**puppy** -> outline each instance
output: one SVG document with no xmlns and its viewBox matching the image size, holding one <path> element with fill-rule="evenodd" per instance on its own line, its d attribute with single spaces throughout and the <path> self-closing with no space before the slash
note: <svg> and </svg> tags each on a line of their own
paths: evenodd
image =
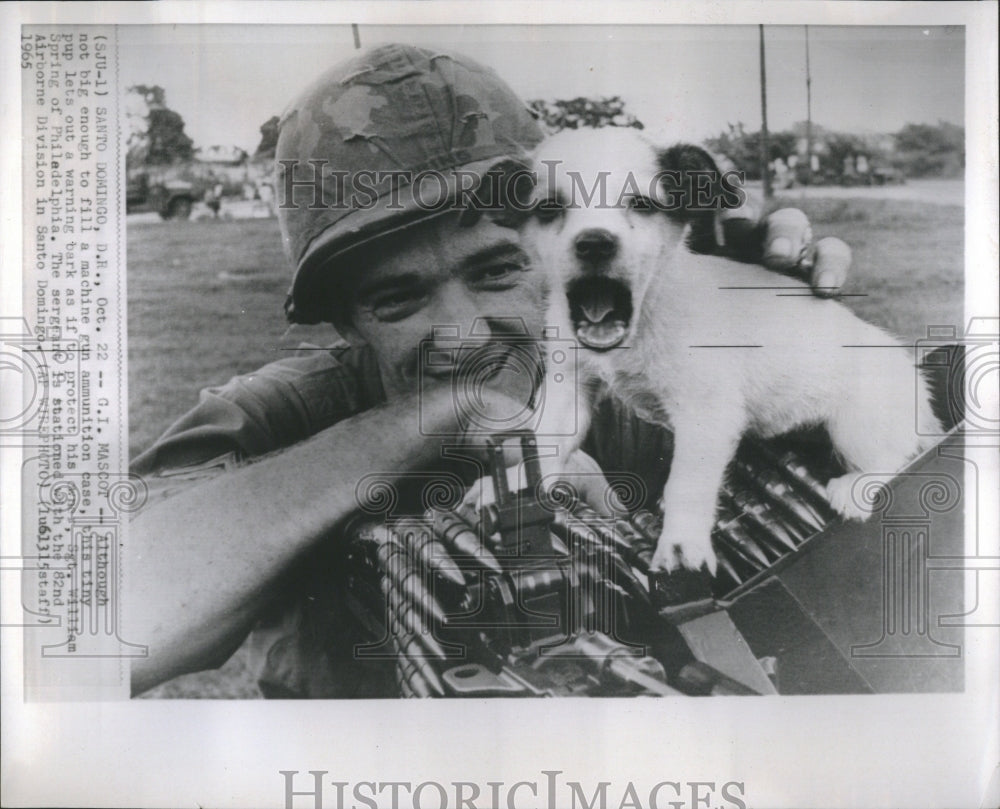
<svg viewBox="0 0 1000 809">
<path fill-rule="evenodd" d="M 927 392 L 907 352 L 885 332 L 857 318 L 839 303 L 814 297 L 806 285 L 756 267 L 713 256 L 694 254 L 688 245 L 693 229 L 703 233 L 719 203 L 735 204 L 739 195 L 721 183 L 712 157 L 697 147 L 681 145 L 660 152 L 631 129 L 567 130 L 542 143 L 535 154 L 537 178 L 534 214 L 521 230 L 529 253 L 550 275 L 548 323 L 576 341 L 576 363 L 548 364 L 544 404 L 537 429 L 540 444 L 558 444 L 557 460 L 542 463 L 548 480 L 583 439 L 588 427 L 593 383 L 600 382 L 647 420 L 674 430 L 674 457 L 663 497 L 664 524 L 652 564 L 655 570 L 706 566 L 714 574 L 717 565 L 710 538 L 723 474 L 744 432 L 770 437 L 803 425 L 824 424 L 849 473 L 826 484 L 830 504 L 846 518 L 865 518 L 869 514 L 851 497 L 854 482 L 864 472 L 894 473 L 926 445 L 915 429 L 918 407 L 923 423 L 933 423 Z M 578 430 L 565 436 L 559 424 L 575 409 Z"/>
</svg>

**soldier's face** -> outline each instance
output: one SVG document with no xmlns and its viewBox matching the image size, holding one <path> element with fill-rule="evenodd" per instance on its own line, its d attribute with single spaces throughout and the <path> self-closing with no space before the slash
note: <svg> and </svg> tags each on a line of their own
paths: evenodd
<svg viewBox="0 0 1000 809">
<path fill-rule="evenodd" d="M 536 338 L 541 335 L 545 306 L 545 273 L 532 266 L 515 229 L 499 226 L 485 217 L 472 225 L 461 225 L 457 214 L 443 216 L 388 238 L 370 253 L 351 294 L 346 329 L 352 341 L 365 341 L 376 352 L 387 393 L 391 396 L 416 390 L 422 355 L 426 357 L 428 347 L 420 348 L 423 341 L 432 341 L 442 349 L 439 358 L 461 345 L 488 340 L 504 340 L 523 332 Z M 425 373 L 446 375 L 452 371 L 446 364 L 425 365 Z"/>
</svg>

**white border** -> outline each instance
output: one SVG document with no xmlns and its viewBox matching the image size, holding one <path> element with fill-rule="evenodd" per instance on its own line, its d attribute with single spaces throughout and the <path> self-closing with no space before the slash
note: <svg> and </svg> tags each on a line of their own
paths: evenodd
<svg viewBox="0 0 1000 809">
<path fill-rule="evenodd" d="M 602 780 L 650 785 L 661 780 L 744 781 L 750 806 L 996 806 L 1000 795 L 985 793 L 1000 756 L 997 739 L 997 631 L 970 631 L 967 692 L 961 695 L 931 696 L 779 698 L 755 700 L 572 700 L 512 702 L 153 702 L 24 705 L 20 698 L 20 632 L 3 633 L 3 805 L 282 806 L 284 787 L 278 769 L 329 770 L 328 780 L 540 781 L 542 769 L 558 769 L 590 786 Z M 997 7 L 995 3 L 693 3 L 456 3 L 165 2 L 153 4 L 8 4 L 0 10 L 2 97 L 2 216 L 0 313 L 14 315 L 20 300 L 20 213 L 10 202 L 21 199 L 18 40 L 20 23 L 327 23 L 400 24 L 565 23 L 966 24 L 967 238 L 966 310 L 976 315 L 997 302 Z M 20 526 L 18 453 L 3 453 L 2 555 L 18 555 Z M 981 503 L 994 509 L 985 527 L 996 542 L 996 468 L 980 481 Z M 4 587 L 3 610 L 18 607 L 16 588 Z"/>
</svg>

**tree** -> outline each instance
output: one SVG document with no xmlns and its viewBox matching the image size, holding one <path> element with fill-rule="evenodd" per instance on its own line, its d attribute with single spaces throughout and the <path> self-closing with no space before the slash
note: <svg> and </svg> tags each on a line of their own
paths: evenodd
<svg viewBox="0 0 1000 809">
<path fill-rule="evenodd" d="M 279 132 L 279 116 L 273 116 L 260 126 L 261 139 L 259 144 L 254 153 L 254 158 L 273 158 L 275 154 Z"/>
<path fill-rule="evenodd" d="M 961 174 L 965 166 L 964 128 L 944 121 L 939 121 L 937 125 L 919 124 L 906 124 L 894 137 L 896 152 L 895 163 L 909 176 L 917 177 L 930 176 L 957 176 Z"/>
<path fill-rule="evenodd" d="M 553 133 L 564 129 L 597 128 L 608 126 L 628 127 L 640 129 L 644 128 L 643 124 L 634 116 L 624 110 L 625 102 L 618 96 L 607 98 L 592 98 L 578 97 L 573 99 L 549 101 L 538 99 L 529 102 L 529 106 L 534 110 L 546 128 Z"/>
<path fill-rule="evenodd" d="M 838 178 L 845 174 L 845 162 L 852 165 L 858 154 L 867 155 L 870 151 L 862 138 L 855 135 L 843 133 L 832 133 L 826 138 L 827 154 L 825 161 L 829 172 Z M 847 174 L 853 173 L 852 168 Z"/>
<path fill-rule="evenodd" d="M 128 88 L 126 96 L 127 148 L 127 162 L 130 167 L 164 165 L 190 160 L 194 156 L 193 141 L 185 134 L 183 117 L 167 107 L 165 90 L 161 86 L 135 85 Z"/>
<path fill-rule="evenodd" d="M 134 85 L 128 88 L 127 92 L 134 94 L 143 100 L 148 108 L 154 108 L 165 107 L 165 90 L 161 87 L 157 85 Z"/>
<path fill-rule="evenodd" d="M 165 108 L 151 109 L 148 117 L 149 125 L 148 132 L 150 143 L 146 164 L 161 165 L 190 160 L 193 155 L 193 141 L 184 132 L 184 120 L 176 111 Z"/>
<path fill-rule="evenodd" d="M 728 158 L 738 171 L 744 172 L 747 179 L 760 179 L 760 132 L 747 132 L 742 122 L 727 125 L 729 130 L 704 141 L 705 145 L 710 151 Z M 769 162 L 781 158 L 787 162 L 788 158 L 796 152 L 797 136 L 790 131 L 769 132 L 768 155 Z"/>
</svg>

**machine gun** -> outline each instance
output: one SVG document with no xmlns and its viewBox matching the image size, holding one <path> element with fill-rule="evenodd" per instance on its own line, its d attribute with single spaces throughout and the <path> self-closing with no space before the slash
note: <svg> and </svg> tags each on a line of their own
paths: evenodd
<svg viewBox="0 0 1000 809">
<path fill-rule="evenodd" d="M 358 516 L 347 526 L 338 564 L 347 606 L 362 635 L 353 656 L 393 666 L 397 691 L 404 696 L 503 696 L 877 693 L 961 690 L 964 676 L 962 660 L 963 569 L 947 561 L 963 558 L 963 495 L 960 483 L 966 473 L 960 415 L 938 413 L 949 432 L 938 445 L 890 480 L 873 506 L 878 515 L 864 523 L 844 523 L 829 509 L 821 482 L 841 473 L 825 433 L 817 430 L 767 441 L 745 438 L 729 468 L 720 495 L 713 541 L 720 568 L 714 578 L 690 571 L 650 575 L 649 564 L 662 522 L 658 515 L 640 508 L 624 518 L 600 516 L 565 487 L 543 495 L 535 438 L 529 431 L 497 435 L 488 444 L 495 503 L 482 509 L 438 505 L 416 517 Z M 520 441 L 526 485 L 511 492 L 506 478 L 505 442 Z"/>
<path fill-rule="evenodd" d="M 359 518 L 348 528 L 349 606 L 372 641 L 355 648 L 358 657 L 392 657 L 400 693 L 407 696 L 503 696 L 747 694 L 775 691 L 765 671 L 727 621 L 721 628 L 731 652 L 753 676 L 732 677 L 695 653 L 699 644 L 686 626 L 695 619 L 721 612 L 717 598 L 746 584 L 782 550 L 791 551 L 829 518 L 817 498 L 793 497 L 795 491 L 816 493 L 818 484 L 803 466 L 772 452 L 766 456 L 788 471 L 781 481 L 739 459 L 726 486 L 715 538 L 723 571 L 715 581 L 690 570 L 655 576 L 648 570 L 660 524 L 656 515 L 641 509 L 626 519 L 602 517 L 565 488 L 543 495 L 535 436 L 528 431 L 497 435 L 488 443 L 495 502 L 481 510 L 430 508 L 420 517 L 391 520 Z M 519 441 L 524 462 L 525 486 L 517 492 L 508 489 L 505 442 Z M 752 477 L 759 482 L 760 496 L 753 498 L 737 481 Z M 787 519 L 779 521 L 771 509 L 779 509 Z M 794 491 L 787 477 L 800 483 Z"/>
</svg>

